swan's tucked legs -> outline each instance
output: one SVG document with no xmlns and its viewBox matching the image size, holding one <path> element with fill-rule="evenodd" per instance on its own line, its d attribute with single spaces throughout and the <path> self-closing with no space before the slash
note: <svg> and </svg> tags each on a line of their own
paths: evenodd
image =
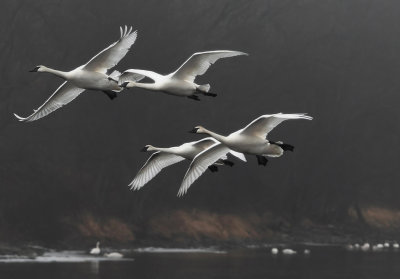
<svg viewBox="0 0 400 279">
<path fill-rule="evenodd" d="M 231 161 L 227 160 L 222 160 L 222 162 L 225 163 L 223 164 L 231 167 L 235 164 Z"/>
<path fill-rule="evenodd" d="M 260 165 L 266 166 L 268 161 L 267 158 L 263 157 L 265 156 L 256 155 L 258 162 L 259 166 Z"/>
<path fill-rule="evenodd" d="M 186 97 L 194 100 L 199 101 L 200 101 L 200 98 L 196 95 L 190 95 L 192 96 L 188 96 Z"/>
<path fill-rule="evenodd" d="M 212 172 L 218 172 L 218 167 L 214 165 L 212 165 L 207 168 Z"/>
<path fill-rule="evenodd" d="M 117 96 L 116 92 L 112 91 L 101 91 L 104 93 L 112 100 L 117 97 Z"/>
</svg>

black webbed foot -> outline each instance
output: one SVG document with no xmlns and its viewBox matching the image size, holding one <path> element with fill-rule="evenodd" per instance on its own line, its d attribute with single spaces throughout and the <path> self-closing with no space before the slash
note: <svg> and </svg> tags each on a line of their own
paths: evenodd
<svg viewBox="0 0 400 279">
<path fill-rule="evenodd" d="M 196 95 L 192 95 L 187 97 L 190 99 L 194 99 L 192 100 L 200 101 L 200 98 Z"/>
<path fill-rule="evenodd" d="M 204 92 L 202 93 L 206 96 L 216 97 L 218 95 L 216 93 L 208 92 Z"/>
<path fill-rule="evenodd" d="M 222 160 L 222 162 L 225 163 L 223 164 L 231 167 L 235 164 L 231 161 L 227 160 Z"/>
<path fill-rule="evenodd" d="M 112 91 L 101 91 L 104 93 L 112 100 L 117 97 L 117 93 Z"/>
<path fill-rule="evenodd" d="M 212 165 L 207 168 L 212 172 L 218 172 L 218 167 L 214 165 Z"/>
<path fill-rule="evenodd" d="M 256 155 L 258 162 L 259 166 L 260 165 L 266 166 L 268 161 L 267 158 L 263 157 L 265 156 Z"/>
</svg>

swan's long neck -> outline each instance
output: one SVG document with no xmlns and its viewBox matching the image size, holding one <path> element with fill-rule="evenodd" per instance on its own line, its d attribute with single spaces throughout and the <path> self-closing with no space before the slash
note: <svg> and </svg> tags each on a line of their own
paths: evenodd
<svg viewBox="0 0 400 279">
<path fill-rule="evenodd" d="M 136 87 L 145 89 L 150 90 L 156 90 L 156 88 L 154 84 L 152 83 L 141 83 L 133 82 L 129 82 L 126 87 L 129 88 L 131 88 Z"/>
<path fill-rule="evenodd" d="M 68 72 L 61 71 L 46 67 L 40 67 L 42 68 L 41 71 L 44 72 L 50 73 L 59 77 L 66 80 L 68 79 Z"/>
<path fill-rule="evenodd" d="M 203 132 L 201 132 L 209 135 L 215 139 L 223 143 L 227 142 L 226 141 L 226 137 L 211 131 L 207 129 L 203 128 Z"/>
<path fill-rule="evenodd" d="M 151 147 L 147 150 L 152 151 L 158 151 L 168 153 L 177 154 L 176 150 L 174 149 L 176 148 L 165 148 L 155 147 Z"/>
</svg>

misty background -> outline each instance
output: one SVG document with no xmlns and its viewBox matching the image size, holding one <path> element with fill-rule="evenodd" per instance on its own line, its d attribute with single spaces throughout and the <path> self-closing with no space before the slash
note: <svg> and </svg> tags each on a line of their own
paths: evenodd
<svg viewBox="0 0 400 279">
<path fill-rule="evenodd" d="M 113 218 L 126 225 L 136 238 L 146 237 L 153 228 L 149 221 L 169 212 L 190 212 L 194 210 L 215 214 L 273 216 L 295 225 L 305 219 L 322 224 L 347 224 L 352 207 L 359 213 L 371 206 L 399 210 L 400 111 L 398 107 L 400 84 L 400 35 L 400 3 L 396 1 L 315 1 L 150 1 L 21 1 L 3 1 L 0 19 L 1 100 L 0 105 L 0 240 L 23 239 L 61 240 L 70 234 L 84 216 L 94 220 Z M 12 113 L 27 116 L 50 96 L 62 81 L 54 76 L 27 72 L 39 64 L 67 71 L 85 63 L 97 53 L 118 39 L 120 25 L 132 25 L 138 32 L 138 39 L 128 54 L 115 68 L 121 71 L 131 68 L 151 70 L 165 74 L 174 71 L 194 52 L 223 49 L 244 51 L 251 55 L 220 60 L 195 81 L 199 84 L 211 83 L 211 91 L 219 95 L 215 98 L 202 98 L 201 102 L 138 89 L 125 90 L 112 102 L 101 92 L 88 91 L 69 104 L 46 117 L 31 123 L 19 123 Z M 287 121 L 270 133 L 271 140 L 281 140 L 295 146 L 295 153 L 287 152 L 281 158 L 269 160 L 267 167 L 258 166 L 255 156 L 247 156 L 248 163 L 237 162 L 233 168 L 221 167 L 218 173 L 206 173 L 193 184 L 186 196 L 177 199 L 176 195 L 189 161 L 168 167 L 138 192 L 129 191 L 128 185 L 150 154 L 138 152 L 145 144 L 166 147 L 200 139 L 201 135 L 186 133 L 195 126 L 201 125 L 224 134 L 240 129 L 258 116 L 279 112 L 292 113 L 305 112 L 314 117 L 314 121 Z M 88 237 L 103 237 L 89 232 Z"/>
</svg>

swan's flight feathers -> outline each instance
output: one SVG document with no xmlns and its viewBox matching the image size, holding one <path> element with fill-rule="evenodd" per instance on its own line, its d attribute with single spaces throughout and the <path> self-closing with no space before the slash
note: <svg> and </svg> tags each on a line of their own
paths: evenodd
<svg viewBox="0 0 400 279">
<path fill-rule="evenodd" d="M 184 158 L 180 156 L 168 153 L 162 152 L 154 152 L 149 158 L 133 180 L 129 185 L 132 190 L 137 190 L 142 187 L 152 179 L 164 168 L 184 160 Z"/>
<path fill-rule="evenodd" d="M 213 164 L 223 157 L 226 157 L 226 155 L 230 150 L 228 147 L 220 143 L 216 143 L 209 148 L 201 152 L 194 158 L 189 167 L 185 175 L 177 195 L 179 197 L 185 195 L 191 185 L 196 180 L 207 170 L 209 166 Z"/>
<path fill-rule="evenodd" d="M 37 120 L 47 115 L 61 107 L 67 104 L 73 100 L 82 93 L 85 89 L 80 88 L 76 87 L 68 82 L 64 82 L 46 101 L 45 103 L 36 110 L 34 110 L 34 113 L 29 116 L 25 118 L 19 116 L 14 114 L 19 121 L 28 122 L 32 121 Z"/>
<path fill-rule="evenodd" d="M 84 69 L 91 71 L 95 71 L 106 74 L 107 70 L 112 68 L 116 66 L 119 62 L 127 53 L 131 47 L 134 43 L 137 37 L 137 31 L 132 32 L 132 27 L 128 28 L 126 25 L 124 28 L 120 27 L 121 36 L 119 40 L 115 42 L 92 58 L 85 66 L 84 64 Z"/>
<path fill-rule="evenodd" d="M 240 131 L 242 133 L 263 138 L 266 138 L 269 132 L 273 130 L 277 126 L 285 120 L 300 119 L 312 120 L 313 118 L 303 113 L 293 114 L 289 114 L 277 113 L 279 114 L 265 115 L 261 116 L 254 120 L 244 128 Z"/>
<path fill-rule="evenodd" d="M 185 80 L 190 82 L 194 82 L 196 76 L 204 74 L 212 64 L 214 64 L 218 59 L 223 58 L 236 56 L 241 55 L 249 55 L 238 51 L 220 50 L 217 51 L 213 51 L 201 52 L 195 53 L 181 65 L 179 69 L 172 73 L 172 77 L 183 80 Z"/>
</svg>

